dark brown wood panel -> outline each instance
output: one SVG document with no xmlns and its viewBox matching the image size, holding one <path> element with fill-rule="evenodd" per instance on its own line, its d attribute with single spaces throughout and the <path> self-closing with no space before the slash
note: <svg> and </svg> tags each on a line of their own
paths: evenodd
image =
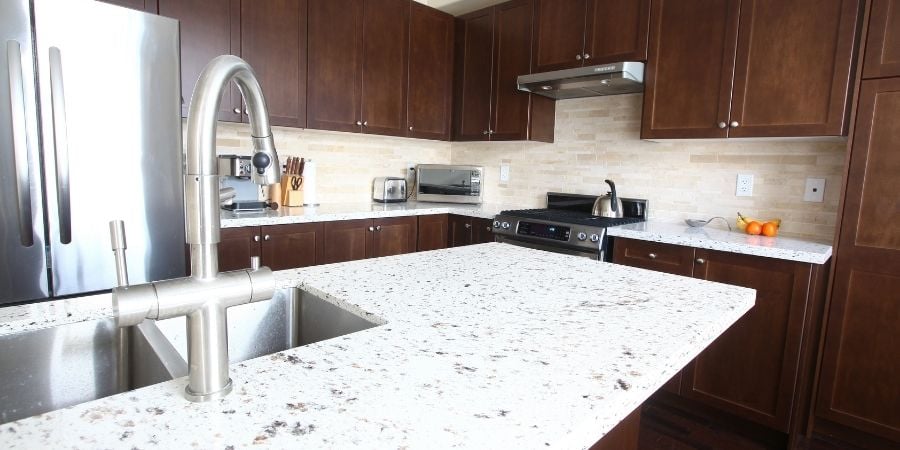
<svg viewBox="0 0 900 450">
<path fill-rule="evenodd" d="M 856 34 L 860 0 L 741 0 L 739 37 L 734 76 L 733 100 L 729 124 L 729 137 L 820 136 L 845 134 L 851 70 L 855 54 Z"/>
<path fill-rule="evenodd" d="M 453 16 L 411 1 L 409 36 L 409 71 L 407 136 L 415 138 L 450 140 L 452 106 L 454 21 Z"/>
<path fill-rule="evenodd" d="M 221 230 L 220 237 L 220 241 L 218 245 L 218 256 L 219 270 L 223 272 L 250 268 L 251 264 L 250 257 L 260 256 L 260 227 L 242 227 L 238 228 L 225 228 Z"/>
<path fill-rule="evenodd" d="M 407 129 L 407 87 L 409 60 L 409 16 L 410 4 L 409 0 L 365 0 L 363 26 L 364 30 L 363 35 L 364 60 L 362 77 L 362 110 L 363 132 L 371 134 L 405 136 Z"/>
<path fill-rule="evenodd" d="M 735 53 L 737 38 L 740 0 L 655 0 L 652 4 L 649 51 L 647 64 L 641 137 L 645 139 L 684 138 L 725 138 L 728 130 L 718 125 L 728 123 Z"/>
<path fill-rule="evenodd" d="M 900 343 L 900 227 L 895 222 L 900 215 L 897 194 L 900 185 L 900 123 L 900 78 L 867 81 L 862 83 L 843 205 L 843 215 L 837 246 L 835 267 L 821 368 L 816 416 L 900 443 L 900 373 L 900 359 L 896 356 Z"/>
<path fill-rule="evenodd" d="M 532 95 L 531 100 L 531 107 L 528 140 L 553 143 L 555 135 L 555 113 L 556 101 L 546 97 L 536 95 Z"/>
<path fill-rule="evenodd" d="M 795 386 L 797 382 L 807 300 L 811 274 L 811 264 L 698 249 L 695 253 L 694 278 L 752 288 L 757 291 L 756 303 L 753 308 L 700 354 L 685 370 L 685 377 L 680 394 L 782 432 L 788 431 Z"/>
<path fill-rule="evenodd" d="M 475 244 L 489 243 L 495 241 L 493 231 L 493 219 L 475 218 L 471 218 L 472 228 L 472 243 Z"/>
<path fill-rule="evenodd" d="M 306 127 L 307 33 L 307 0 L 242 0 L 241 5 L 241 55 L 254 69 L 265 96 L 271 123 L 275 125 L 300 128 Z M 247 122 L 250 118 L 244 114 L 243 122 Z"/>
<path fill-rule="evenodd" d="M 380 218 L 374 220 L 375 232 L 371 257 L 382 257 L 415 252 L 417 248 L 417 218 L 413 216 L 407 217 Z"/>
<path fill-rule="evenodd" d="M 615 238 L 613 245 L 613 263 L 684 276 L 691 276 L 693 272 L 694 256 L 694 248 L 623 238 Z"/>
<path fill-rule="evenodd" d="M 472 229 L 472 221 L 470 217 L 450 214 L 448 221 L 449 230 L 448 241 L 448 247 L 454 247 L 471 245 L 473 236 Z"/>
<path fill-rule="evenodd" d="M 224 54 L 241 55 L 240 0 L 159 0 L 159 14 L 179 20 L 180 24 L 183 117 L 187 117 L 194 87 L 202 71 L 213 58 Z M 218 120 L 240 122 L 242 104 L 239 92 L 235 86 L 223 93 L 218 116 Z"/>
<path fill-rule="evenodd" d="M 529 73 L 531 65 L 531 40 L 533 5 L 531 0 L 518 0 L 504 3 L 496 7 L 496 24 L 494 30 L 494 86 L 492 90 L 493 102 L 492 114 L 493 118 L 490 133 L 490 140 L 527 140 L 528 130 L 530 103 L 532 95 L 517 89 L 517 77 Z"/>
<path fill-rule="evenodd" d="M 900 77 L 900 0 L 873 0 L 871 10 L 863 74 L 863 78 Z"/>
<path fill-rule="evenodd" d="M 454 140 L 467 141 L 489 140 L 488 132 L 491 125 L 492 87 L 492 59 L 493 49 L 494 7 L 459 17 L 456 22 L 455 41 L 454 114 L 453 126 Z"/>
<path fill-rule="evenodd" d="M 154 14 L 158 13 L 158 0 L 97 0 L 99 1 L 129 8 L 143 11 Z"/>
<path fill-rule="evenodd" d="M 361 129 L 363 54 L 363 0 L 309 0 L 307 122 L 308 128 L 359 133 Z"/>
<path fill-rule="evenodd" d="M 583 56 L 585 45 L 585 32 L 587 16 L 586 11 L 586 0 L 535 0 L 534 47 L 534 72 L 543 72 L 583 66 Z"/>
<path fill-rule="evenodd" d="M 647 59 L 647 50 L 649 29 L 650 7 L 650 0 L 589 0 L 588 5 L 587 16 L 587 25 L 585 33 L 585 65 L 591 65 L 613 63 L 624 61 L 642 61 Z"/>
<path fill-rule="evenodd" d="M 260 227 L 260 233 L 262 237 L 261 246 L 261 261 L 263 265 L 268 267 L 274 271 L 305 267 L 316 265 L 317 248 L 321 241 L 320 236 L 323 230 L 324 223 L 289 224 L 284 225 L 264 226 Z"/>
<path fill-rule="evenodd" d="M 639 442 L 641 423 L 641 407 L 638 407 L 611 430 L 599 441 L 589 448 L 591 450 L 637 450 Z"/>
<path fill-rule="evenodd" d="M 374 227 L 371 219 L 325 222 L 323 228 L 320 242 L 317 248 L 317 263 L 322 264 L 328 264 L 368 258 L 372 253 Z"/>
<path fill-rule="evenodd" d="M 448 244 L 449 223 L 447 214 L 442 214 L 438 215 L 418 216 L 418 223 L 417 251 L 427 251 L 447 248 Z"/>
</svg>

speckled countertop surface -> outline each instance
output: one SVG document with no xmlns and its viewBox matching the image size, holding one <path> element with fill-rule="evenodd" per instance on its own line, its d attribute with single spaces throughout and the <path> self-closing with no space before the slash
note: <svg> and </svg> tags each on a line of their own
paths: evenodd
<svg viewBox="0 0 900 450">
<path fill-rule="evenodd" d="M 652 221 L 609 228 L 608 232 L 609 236 L 628 238 L 743 254 L 824 265 L 832 256 L 832 245 L 786 237 L 771 237 L 747 235 L 741 232 L 731 232 L 709 227 L 693 228 L 683 224 L 664 223 Z"/>
<path fill-rule="evenodd" d="M 286 224 L 389 217 L 410 216 L 436 214 L 453 214 L 484 218 L 492 218 L 502 210 L 511 208 L 493 204 L 458 204 L 409 201 L 402 203 L 354 203 L 326 204 L 316 207 L 282 207 L 277 210 L 260 213 L 236 213 L 225 211 L 221 213 L 222 228 L 250 226 Z"/>
<path fill-rule="evenodd" d="M 607 432 L 749 309 L 756 295 L 752 290 L 495 243 L 279 272 L 275 276 L 280 287 L 298 286 L 346 309 L 368 312 L 387 323 L 368 330 L 231 365 L 235 391 L 224 399 L 202 404 L 190 403 L 180 398 L 186 379 L 179 379 L 0 426 L 0 448 L 235 448 L 266 444 L 274 448 L 586 448 Z M 500 262 L 515 262 L 515 271 Z"/>
</svg>

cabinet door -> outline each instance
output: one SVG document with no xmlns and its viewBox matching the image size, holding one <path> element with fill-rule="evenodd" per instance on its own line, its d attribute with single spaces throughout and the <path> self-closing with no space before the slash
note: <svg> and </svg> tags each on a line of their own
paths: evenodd
<svg viewBox="0 0 900 450">
<path fill-rule="evenodd" d="M 158 13 L 158 0 L 97 0 L 99 1 L 142 11 L 155 14 Z"/>
<path fill-rule="evenodd" d="M 863 78 L 895 77 L 900 76 L 900 0 L 873 0 L 871 10 L 864 65 Z"/>
<path fill-rule="evenodd" d="M 695 255 L 694 278 L 752 288 L 757 291 L 756 303 L 753 308 L 700 354 L 685 370 L 681 394 L 783 432 L 788 432 L 794 389 L 797 379 L 807 297 L 811 273 L 811 265 L 783 260 L 697 249 Z"/>
<path fill-rule="evenodd" d="M 472 226 L 472 243 L 475 244 L 489 243 L 495 241 L 493 231 L 493 220 L 481 218 L 471 218 Z"/>
<path fill-rule="evenodd" d="M 317 263 L 324 264 L 343 262 L 368 258 L 372 252 L 374 227 L 371 219 L 362 219 L 360 220 L 352 220 L 328 222 L 324 223 L 319 244 L 317 248 Z"/>
<path fill-rule="evenodd" d="M 406 0 L 366 0 L 363 24 L 363 34 L 364 62 L 362 76 L 362 110 L 363 132 L 372 134 L 405 136 L 407 126 L 407 87 L 409 59 L 409 18 L 410 2 Z"/>
<path fill-rule="evenodd" d="M 319 238 L 323 228 L 323 223 L 315 223 L 293 224 L 269 226 L 262 226 L 259 233 L 262 235 L 261 250 L 262 265 L 267 266 L 274 271 L 312 266 L 316 264 L 317 248 L 320 242 Z"/>
<path fill-rule="evenodd" d="M 409 63 L 408 74 L 409 78 L 407 118 L 407 136 L 415 138 L 449 140 L 450 134 L 452 107 L 454 17 L 412 1 L 410 15 Z"/>
<path fill-rule="evenodd" d="M 517 77 L 530 72 L 531 60 L 531 38 L 533 7 L 531 0 L 520 0 L 504 3 L 496 7 L 496 24 L 494 30 L 494 85 L 492 89 L 493 100 L 492 117 L 492 125 L 489 131 L 490 140 L 528 140 L 529 112 L 531 101 L 531 94 L 517 90 Z"/>
<path fill-rule="evenodd" d="M 425 251 L 443 249 L 448 247 L 448 214 L 442 214 L 440 215 L 418 216 L 418 223 L 417 251 Z"/>
<path fill-rule="evenodd" d="M 534 72 L 543 72 L 583 66 L 583 55 L 585 47 L 586 9 L 587 0 L 536 0 L 535 4 L 534 49 Z M 624 0 L 630 2 L 634 0 Z"/>
<path fill-rule="evenodd" d="M 694 256 L 694 248 L 660 243 L 622 238 L 616 237 L 613 243 L 613 263 L 684 276 L 691 276 L 693 272 Z"/>
<path fill-rule="evenodd" d="M 306 127 L 307 16 L 307 0 L 242 0 L 241 5 L 241 56 L 253 67 L 264 93 L 271 123 L 275 125 L 299 128 Z M 249 119 L 245 114 L 243 119 L 246 123 Z"/>
<path fill-rule="evenodd" d="M 378 257 L 395 255 L 415 252 L 417 244 L 417 218 L 413 216 L 408 217 L 402 217 L 375 219 L 374 224 L 375 228 L 372 257 Z"/>
<path fill-rule="evenodd" d="M 261 239 L 259 227 L 243 227 L 239 228 L 225 228 L 221 230 L 220 237 L 220 241 L 218 245 L 218 257 L 219 271 L 223 272 L 250 268 L 251 264 L 250 257 L 260 256 L 260 241 Z"/>
<path fill-rule="evenodd" d="M 491 125 L 491 94 L 493 41 L 494 7 L 462 16 L 457 19 L 455 35 L 455 52 L 454 123 L 454 139 L 462 141 L 477 141 L 489 139 L 488 132 Z"/>
<path fill-rule="evenodd" d="M 900 231 L 900 203 L 896 200 L 900 187 L 900 130 L 897 120 L 900 115 L 900 79 L 891 79 L 863 81 L 860 93 L 857 118 L 843 203 L 843 217 L 838 240 L 834 276 L 821 369 L 817 413 L 821 417 L 898 442 L 900 438 L 900 362 L 897 350 L 900 346 Z"/>
<path fill-rule="evenodd" d="M 684 138 L 724 138 L 728 135 L 727 124 L 731 102 L 732 84 L 739 15 L 740 0 L 657 0 L 652 2 L 649 54 L 646 70 L 644 102 L 641 137 L 645 139 Z"/>
<path fill-rule="evenodd" d="M 202 71 L 213 58 L 225 54 L 240 55 L 240 0 L 159 0 L 159 14 L 179 20 L 180 24 L 183 117 L 187 117 L 194 87 Z M 218 115 L 219 120 L 235 122 L 241 122 L 242 101 L 238 89 L 233 85 L 223 94 Z"/>
<path fill-rule="evenodd" d="M 735 65 L 733 98 L 728 137 L 819 136 L 845 134 L 848 96 L 856 41 L 856 27 L 859 11 L 859 0 L 741 0 L 739 40 Z"/>
<path fill-rule="evenodd" d="M 649 28 L 649 20 L 650 0 L 588 0 L 587 23 L 585 34 L 585 50 L 584 61 L 585 65 L 592 65 L 612 63 L 627 61 L 642 61 L 647 59 L 647 47 Z"/>
<path fill-rule="evenodd" d="M 463 246 L 472 244 L 472 239 L 473 235 L 472 230 L 472 221 L 470 217 L 455 215 L 450 215 L 448 221 L 449 226 L 448 247 L 454 247 Z"/>
<path fill-rule="evenodd" d="M 307 123 L 309 128 L 338 131 L 357 132 L 361 130 L 362 75 L 363 69 L 363 0 L 309 0 L 308 49 L 308 84 Z"/>
</svg>

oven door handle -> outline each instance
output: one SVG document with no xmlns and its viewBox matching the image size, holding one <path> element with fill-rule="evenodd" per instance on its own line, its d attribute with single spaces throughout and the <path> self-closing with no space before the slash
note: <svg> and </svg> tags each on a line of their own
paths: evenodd
<svg viewBox="0 0 900 450">
<path fill-rule="evenodd" d="M 599 260 L 601 255 L 599 251 L 594 252 L 577 250 L 527 241 L 516 239 L 501 235 L 497 237 L 498 241 L 507 244 L 533 249 L 581 257 L 589 258 L 595 260 Z"/>
</svg>

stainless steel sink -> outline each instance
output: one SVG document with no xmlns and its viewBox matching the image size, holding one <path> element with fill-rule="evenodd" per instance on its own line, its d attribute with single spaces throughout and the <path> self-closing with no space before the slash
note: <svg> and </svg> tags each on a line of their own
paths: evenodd
<svg viewBox="0 0 900 450">
<path fill-rule="evenodd" d="M 0 424 L 188 375 L 186 327 L 184 316 L 157 322 L 147 321 L 137 326 L 118 329 L 112 319 L 86 322 L 0 337 Z M 299 289 L 278 290 L 272 300 L 246 304 L 229 308 L 227 312 L 230 362 L 234 363 L 371 328 L 375 324 Z"/>
</svg>

